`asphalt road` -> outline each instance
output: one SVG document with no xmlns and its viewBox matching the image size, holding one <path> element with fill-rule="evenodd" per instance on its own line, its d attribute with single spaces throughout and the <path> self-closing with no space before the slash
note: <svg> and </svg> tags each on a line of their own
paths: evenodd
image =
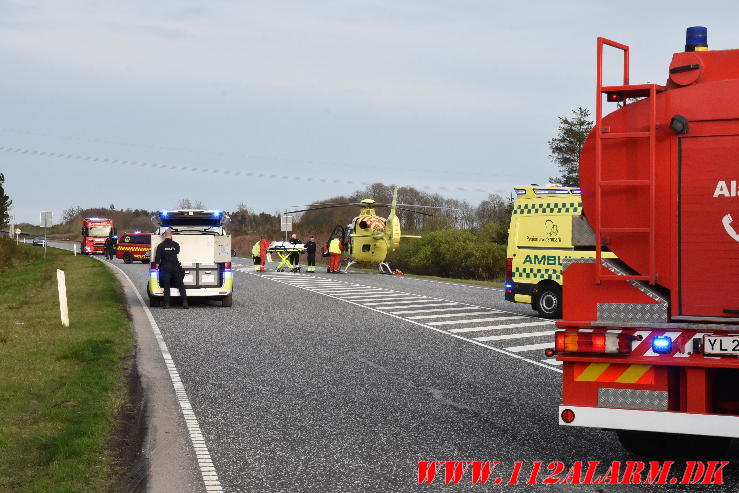
<svg viewBox="0 0 739 493">
<path fill-rule="evenodd" d="M 560 367 L 543 356 L 543 348 L 551 345 L 552 323 L 535 317 L 530 307 L 504 302 L 501 290 L 362 273 L 344 275 L 253 273 L 248 261 L 236 262 L 234 307 L 222 309 L 217 302 L 192 302 L 190 311 L 151 309 L 187 392 L 224 491 L 404 491 L 431 490 L 458 491 L 481 490 L 466 477 L 459 484 L 444 486 L 440 478 L 430 485 L 417 485 L 418 462 L 436 460 L 493 460 L 502 462 L 493 476 L 509 477 L 515 461 L 523 461 L 520 484 L 527 481 L 534 461 L 553 462 L 636 460 L 621 448 L 613 433 L 592 429 L 562 428 L 557 425 L 557 408 L 560 398 Z M 492 482 L 485 489 L 568 491 L 654 491 L 648 486 L 497 486 Z M 727 485 L 669 488 L 673 491 L 738 491 L 737 444 L 731 450 L 732 463 L 726 471 Z M 145 293 L 146 265 L 116 262 Z"/>
</svg>

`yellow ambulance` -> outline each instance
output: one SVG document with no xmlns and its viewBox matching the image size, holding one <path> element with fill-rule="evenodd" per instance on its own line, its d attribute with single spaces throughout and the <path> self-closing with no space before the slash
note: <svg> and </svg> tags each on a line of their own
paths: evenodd
<svg viewBox="0 0 739 493">
<path fill-rule="evenodd" d="M 562 260 L 569 257 L 594 257 L 594 234 L 582 213 L 582 205 L 579 188 L 564 187 L 555 185 L 514 187 L 515 195 L 509 230 L 506 266 L 505 299 L 512 302 L 527 303 L 544 318 L 560 318 L 562 311 Z M 611 252 L 603 252 L 603 258 L 614 258 Z"/>
</svg>

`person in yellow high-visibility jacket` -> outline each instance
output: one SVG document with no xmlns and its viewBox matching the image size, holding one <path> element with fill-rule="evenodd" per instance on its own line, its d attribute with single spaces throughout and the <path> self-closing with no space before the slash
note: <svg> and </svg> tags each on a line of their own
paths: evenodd
<svg viewBox="0 0 739 493">
<path fill-rule="evenodd" d="M 260 253 L 261 247 L 261 241 L 257 241 L 252 248 L 252 253 L 255 271 L 261 271 L 261 257 Z"/>
<path fill-rule="evenodd" d="M 330 273 L 338 273 L 340 268 L 341 262 L 341 258 L 343 247 L 341 240 L 337 237 L 330 240 L 329 245 L 329 266 L 327 272 Z"/>
</svg>

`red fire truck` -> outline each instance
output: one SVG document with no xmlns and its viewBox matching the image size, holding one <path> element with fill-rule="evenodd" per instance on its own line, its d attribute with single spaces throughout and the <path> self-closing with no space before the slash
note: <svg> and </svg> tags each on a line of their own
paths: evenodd
<svg viewBox="0 0 739 493">
<path fill-rule="evenodd" d="M 82 235 L 81 246 L 81 253 L 90 255 L 95 254 L 103 254 L 105 239 L 112 234 L 116 233 L 111 219 L 92 217 L 83 219 L 81 235 Z"/>
<path fill-rule="evenodd" d="M 629 80 L 629 47 L 603 38 L 597 39 L 597 92 L 595 125 L 581 152 L 580 175 L 584 213 L 595 234 L 595 259 L 569 259 L 564 267 L 564 315 L 555 334 L 555 348 L 546 352 L 562 362 L 563 382 L 560 425 L 615 429 L 623 446 L 638 454 L 697 452 L 702 449 L 718 452 L 739 436 L 739 209 L 739 50 L 708 51 L 704 27 L 693 27 L 688 29 L 686 51 L 673 54 L 665 85 L 647 84 L 632 85 Z M 603 49 L 620 50 L 623 55 L 623 80 L 616 85 L 603 85 Z M 603 117 L 603 99 L 620 104 L 616 110 Z M 619 258 L 606 258 L 601 254 L 606 247 Z"/>
</svg>

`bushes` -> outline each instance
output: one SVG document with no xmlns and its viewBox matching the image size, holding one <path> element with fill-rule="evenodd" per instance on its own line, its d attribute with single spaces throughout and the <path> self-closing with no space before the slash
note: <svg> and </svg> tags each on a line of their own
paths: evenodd
<svg viewBox="0 0 739 493">
<path fill-rule="evenodd" d="M 466 279 L 487 280 L 503 279 L 505 266 L 506 245 L 499 240 L 504 240 L 507 232 L 495 224 L 490 224 L 478 232 L 463 230 L 444 229 L 425 234 L 421 239 L 403 240 L 403 247 L 390 255 L 388 259 L 393 267 L 414 274 Z"/>
<path fill-rule="evenodd" d="M 35 253 L 30 245 L 24 244 L 16 244 L 16 240 L 6 237 L 0 237 L 0 269 L 9 267 L 18 263 L 26 261 L 36 257 Z"/>
</svg>

